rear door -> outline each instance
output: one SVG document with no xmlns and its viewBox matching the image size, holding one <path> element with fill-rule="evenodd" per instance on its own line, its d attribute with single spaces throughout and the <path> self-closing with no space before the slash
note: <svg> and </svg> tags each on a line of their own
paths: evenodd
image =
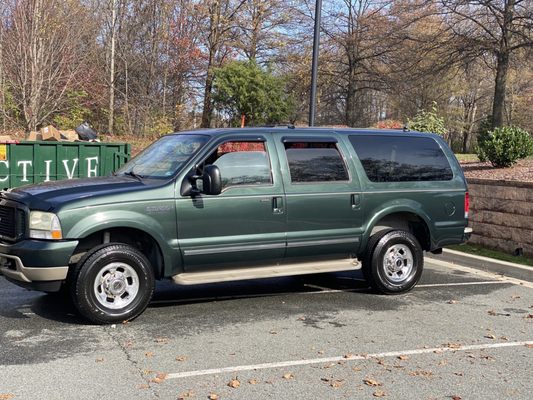
<svg viewBox="0 0 533 400">
<path fill-rule="evenodd" d="M 286 243 L 286 218 L 282 182 L 278 167 L 279 163 L 272 137 L 268 133 L 246 138 L 237 136 L 224 138 L 213 144 L 208 156 L 200 161 L 200 165 L 217 165 L 220 169 L 223 187 L 220 195 L 207 195 L 203 194 L 193 197 L 182 197 L 177 199 L 177 211 L 179 243 L 186 272 L 227 268 L 246 267 L 264 265 L 274 265 L 280 262 L 284 255 Z"/>
<path fill-rule="evenodd" d="M 286 196 L 287 226 L 287 249 L 286 256 L 287 262 L 295 262 L 297 258 L 302 258 L 322 256 L 326 258 L 345 258 L 358 252 L 361 235 L 361 192 L 357 176 L 349 167 L 349 153 L 343 143 L 340 143 L 332 132 L 324 132 L 324 135 L 310 135 L 294 133 L 290 135 L 276 134 L 276 141 Z"/>
</svg>

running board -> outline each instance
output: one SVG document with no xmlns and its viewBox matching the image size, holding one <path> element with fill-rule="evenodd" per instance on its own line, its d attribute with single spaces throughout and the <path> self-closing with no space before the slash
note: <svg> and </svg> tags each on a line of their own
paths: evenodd
<svg viewBox="0 0 533 400">
<path fill-rule="evenodd" d="M 252 268 L 225 269 L 218 271 L 180 273 L 172 277 L 174 283 L 182 285 L 190 285 L 221 282 L 266 278 L 333 272 L 352 270 L 360 268 L 360 262 L 356 259 L 342 259 L 338 260 L 321 262 L 311 262 L 294 264 Z"/>
</svg>

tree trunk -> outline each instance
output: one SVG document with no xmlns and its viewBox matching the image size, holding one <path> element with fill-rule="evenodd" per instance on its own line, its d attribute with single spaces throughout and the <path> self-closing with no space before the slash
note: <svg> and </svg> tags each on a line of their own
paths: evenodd
<svg viewBox="0 0 533 400">
<path fill-rule="evenodd" d="M 201 128 L 210 128 L 212 117 L 212 92 L 214 76 L 213 70 L 217 53 L 220 45 L 220 28 L 221 4 L 219 0 L 213 0 L 210 9 L 210 30 L 208 42 L 209 42 L 209 56 L 207 68 L 206 84 L 205 85 L 202 117 Z"/>
<path fill-rule="evenodd" d="M 506 86 L 507 76 L 509 64 L 509 59 L 508 54 L 498 54 L 497 59 L 497 70 L 495 82 L 494 96 L 493 105 L 492 120 L 492 124 L 493 128 L 499 127 L 503 125 L 504 119 L 504 106 L 506 94 Z"/>
</svg>

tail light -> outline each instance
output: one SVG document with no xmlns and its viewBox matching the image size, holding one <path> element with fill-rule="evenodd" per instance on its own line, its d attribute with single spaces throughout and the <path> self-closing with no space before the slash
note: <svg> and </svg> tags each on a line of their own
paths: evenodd
<svg viewBox="0 0 533 400">
<path fill-rule="evenodd" d="M 469 193 L 467 192 L 465 193 L 464 206 L 464 213 L 465 219 L 467 219 L 469 215 L 469 204 L 470 206 Z"/>
</svg>

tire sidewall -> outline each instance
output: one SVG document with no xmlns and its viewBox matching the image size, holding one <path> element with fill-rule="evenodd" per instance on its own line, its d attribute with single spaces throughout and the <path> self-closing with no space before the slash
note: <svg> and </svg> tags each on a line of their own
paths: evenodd
<svg viewBox="0 0 533 400">
<path fill-rule="evenodd" d="M 96 251 L 84 260 L 80 267 L 79 273 L 76 280 L 74 296 L 75 303 L 82 315 L 97 323 L 108 323 L 119 322 L 132 319 L 139 315 L 147 306 L 151 298 L 155 286 L 153 271 L 149 262 L 143 254 L 130 246 L 118 244 L 111 244 Z M 122 309 L 110 309 L 99 302 L 94 292 L 94 283 L 103 267 L 114 262 L 121 262 L 127 264 L 133 268 L 137 274 L 139 282 L 139 290 L 134 300 Z"/>
<path fill-rule="evenodd" d="M 420 278 L 423 270 L 423 252 L 419 243 L 413 235 L 406 231 L 395 230 L 384 235 L 378 242 L 372 254 L 372 270 L 373 280 L 381 291 L 385 293 L 400 293 L 408 291 L 414 287 Z M 385 255 L 390 247 L 399 244 L 407 246 L 411 252 L 413 257 L 413 270 L 407 280 L 400 283 L 395 283 L 389 280 L 385 272 L 385 266 L 383 260 Z"/>
</svg>

